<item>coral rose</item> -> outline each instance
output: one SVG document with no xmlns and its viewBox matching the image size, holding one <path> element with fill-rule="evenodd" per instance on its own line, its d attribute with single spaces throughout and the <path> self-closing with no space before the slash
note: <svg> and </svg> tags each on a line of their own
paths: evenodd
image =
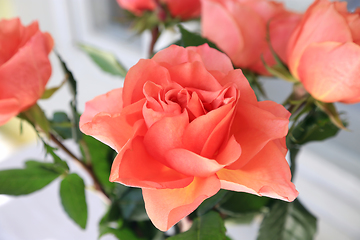
<svg viewBox="0 0 360 240">
<path fill-rule="evenodd" d="M 51 37 L 48 33 L 42 33 L 39 29 L 38 23 L 34 22 L 25 28 L 21 23 L 18 18 L 10 20 L 4 20 L 0 21 L 0 126 L 22 111 L 25 110 L 35 103 L 40 98 L 44 91 L 51 74 L 51 67 L 48 56 L 53 46 L 53 41 Z"/>
<path fill-rule="evenodd" d="M 136 15 L 140 15 L 144 12 L 142 11 L 150 11 L 154 10 L 157 6 L 157 5 L 155 0 L 117 0 L 117 2 L 120 6 L 120 7 L 129 11 L 135 14 Z"/>
<path fill-rule="evenodd" d="M 332 2 L 325 0 L 317 0 L 307 10 L 301 22 L 291 37 L 288 48 L 289 67 L 293 75 L 301 81 L 308 92 L 315 98 L 324 102 L 338 102 L 351 103 L 360 102 L 360 14 L 360 9 L 353 13 L 349 13 L 347 10 L 346 2 Z"/>
<path fill-rule="evenodd" d="M 272 46 L 283 62 L 287 62 L 286 50 L 288 41 L 293 31 L 301 18 L 301 15 L 293 12 L 287 11 L 281 3 L 265 0 L 202 0 L 202 11 L 201 15 L 202 31 L 202 35 L 212 41 L 223 51 L 228 55 L 236 67 L 247 68 L 264 75 L 269 75 L 262 62 L 261 57 L 263 57 L 266 63 L 271 66 L 275 64 L 275 60 L 272 55 L 266 38 L 268 30 Z"/>
<path fill-rule="evenodd" d="M 182 20 L 187 20 L 192 18 L 196 18 L 200 16 L 201 6 L 201 1 L 199 0 L 161 0 L 162 3 L 166 4 L 166 5 L 169 10 L 172 17 L 176 18 L 176 17 L 181 19 Z"/>
<path fill-rule="evenodd" d="M 117 0 L 118 4 L 123 8 L 130 11 L 136 15 L 141 15 L 145 11 L 153 11 L 158 8 L 162 8 L 162 4 L 168 9 L 170 13 L 173 18 L 179 18 L 182 20 L 186 20 L 200 16 L 200 11 L 201 7 L 200 0 Z"/>
<path fill-rule="evenodd" d="M 230 60 L 226 55 L 206 45 L 184 48 L 174 45 L 157 53 L 152 59 L 141 60 L 128 71 L 123 88 L 116 89 L 87 102 L 85 111 L 80 120 L 80 128 L 85 133 L 91 135 L 114 148 L 118 153 L 113 163 L 110 180 L 130 186 L 142 188 L 147 213 L 156 227 L 164 231 L 168 229 L 199 206 L 203 200 L 216 194 L 220 188 L 276 198 L 288 201 L 294 200 L 298 194 L 290 180 L 291 176 L 285 156 L 286 152 L 285 137 L 287 133 L 290 113 L 279 104 L 269 101 L 258 102 L 255 95 L 248 82 L 240 70 L 234 70 Z"/>
</svg>

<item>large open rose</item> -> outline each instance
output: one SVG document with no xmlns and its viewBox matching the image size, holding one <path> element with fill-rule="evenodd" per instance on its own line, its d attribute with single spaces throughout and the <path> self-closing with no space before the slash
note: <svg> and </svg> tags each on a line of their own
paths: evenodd
<svg viewBox="0 0 360 240">
<path fill-rule="evenodd" d="M 202 35 L 212 41 L 231 58 L 235 66 L 242 68 L 247 68 L 264 75 L 269 74 L 262 63 L 262 57 L 268 65 L 273 65 L 275 62 L 269 47 L 268 41 L 266 40 L 267 34 L 269 34 L 272 46 L 283 62 L 287 63 L 287 57 L 286 53 L 288 41 L 291 35 L 301 18 L 301 15 L 293 12 L 287 11 L 281 3 L 265 0 L 202 0 L 202 11 L 201 15 L 202 29 Z"/>
<path fill-rule="evenodd" d="M 201 7 L 200 0 L 117 0 L 118 4 L 123 8 L 137 15 L 141 15 L 145 11 L 154 11 L 158 8 L 162 8 L 165 6 L 169 11 L 172 17 L 176 18 L 180 18 L 182 20 L 186 20 L 200 16 L 200 11 Z"/>
<path fill-rule="evenodd" d="M 326 102 L 333 102 L 340 101 L 346 103 L 351 103 L 360 102 L 360 9 L 351 14 L 347 10 L 346 2 L 331 2 L 327 0 L 317 0 L 307 10 L 301 22 L 294 32 L 289 43 L 288 49 L 289 67 L 293 75 L 301 81 L 308 92 L 316 99 Z"/>
<path fill-rule="evenodd" d="M 10 20 L 4 20 L 0 21 L 0 126 L 17 114 L 33 105 L 40 98 L 44 91 L 51 74 L 51 67 L 48 56 L 53 46 L 53 41 L 50 35 L 46 33 L 42 33 L 39 29 L 38 23 L 34 22 L 25 28 L 18 18 Z"/>
<path fill-rule="evenodd" d="M 294 200 L 298 194 L 290 180 L 290 171 L 285 156 L 286 152 L 285 137 L 287 133 L 290 113 L 282 106 L 272 101 L 258 102 L 248 82 L 240 70 L 234 70 L 230 60 L 226 55 L 205 45 L 198 47 L 183 48 L 178 46 L 172 46 L 157 53 L 152 59 L 141 60 L 128 71 L 123 88 L 115 89 L 88 102 L 85 111 L 80 120 L 80 127 L 83 132 L 93 136 L 114 148 L 119 153 L 113 163 L 110 180 L 130 186 L 142 188 L 147 212 L 156 227 L 164 231 L 168 229 L 184 217 L 196 209 L 203 200 L 216 194 L 220 188 L 276 198 L 288 201 Z"/>
</svg>

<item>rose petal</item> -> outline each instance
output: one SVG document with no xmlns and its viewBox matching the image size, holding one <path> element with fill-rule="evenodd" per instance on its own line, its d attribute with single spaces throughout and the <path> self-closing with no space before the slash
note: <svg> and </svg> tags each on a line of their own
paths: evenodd
<svg viewBox="0 0 360 240">
<path fill-rule="evenodd" d="M 195 92 L 193 92 L 189 101 L 187 104 L 187 107 L 186 107 L 188 111 L 190 119 L 190 121 L 194 120 L 196 118 L 206 114 L 206 112 L 202 103 L 197 93 Z"/>
<path fill-rule="evenodd" d="M 17 115 L 19 112 L 19 103 L 17 99 L 13 98 L 9 99 L 0 99 L 0 125 L 2 125 L 4 124 L 13 117 Z"/>
<path fill-rule="evenodd" d="M 210 135 L 216 127 L 226 116 L 231 110 L 233 108 L 231 104 L 228 104 L 216 109 L 209 112 L 205 115 L 199 117 L 193 120 L 186 128 L 184 133 L 182 137 L 185 148 L 198 154 L 201 154 L 203 148 Z"/>
<path fill-rule="evenodd" d="M 284 11 L 283 13 L 278 15 L 272 19 L 269 23 L 269 29 L 271 45 L 275 52 L 286 65 L 288 63 L 287 52 L 287 46 L 290 38 L 301 19 L 303 15 L 295 13 Z M 276 63 L 272 51 L 271 52 L 268 42 L 266 47 L 262 53 L 262 59 L 260 58 L 249 68 L 254 71 L 263 75 L 271 75 L 266 69 L 263 63 L 263 59 L 267 65 L 272 66 Z"/>
<path fill-rule="evenodd" d="M 194 181 L 188 187 L 177 189 L 161 189 L 157 190 L 153 189 L 143 189 L 143 194 L 146 210 L 149 217 L 155 226 L 162 231 L 166 231 L 184 217 L 192 212 L 200 205 L 202 201 L 214 195 L 219 191 L 220 187 L 219 180 L 215 175 L 207 178 L 194 178 Z"/>
<path fill-rule="evenodd" d="M 220 165 L 218 162 L 213 159 L 206 158 L 199 155 L 188 150 L 179 148 L 177 149 L 171 149 L 165 153 L 166 160 L 169 166 L 175 170 L 183 174 L 190 176 L 207 177 L 212 175 L 224 167 L 224 165 Z"/>
<path fill-rule="evenodd" d="M 224 165 L 228 165 L 236 161 L 241 155 L 241 147 L 239 143 L 236 140 L 234 136 L 231 136 L 229 140 L 225 146 L 224 149 L 220 150 L 219 154 L 217 155 L 216 160 L 219 164 Z"/>
<path fill-rule="evenodd" d="M 242 149 L 242 153 L 239 159 L 228 167 L 230 169 L 238 169 L 245 165 L 270 141 L 287 136 L 289 120 L 288 119 L 288 114 L 280 113 L 279 116 L 275 115 L 278 109 L 275 111 L 272 105 L 270 107 L 265 104 L 259 104 L 258 106 L 250 104 L 244 103 L 240 101 L 237 107 L 237 112 L 232 127 L 231 132 L 235 137 Z M 284 112 L 286 110 L 282 107 Z M 272 109 L 273 113 L 270 113 Z"/>
<path fill-rule="evenodd" d="M 194 51 L 198 53 L 200 55 L 206 69 L 211 72 L 212 71 L 218 71 L 222 73 L 227 74 L 234 69 L 230 59 L 227 55 L 215 49 L 208 46 L 208 44 L 203 44 L 203 45 L 196 47 L 188 47 L 187 50 L 190 51 Z"/>
<path fill-rule="evenodd" d="M 261 151 L 244 166 L 240 169 L 236 170 L 222 169 L 217 174 L 221 182 L 221 188 L 229 190 L 245 192 L 262 196 L 266 196 L 287 201 L 292 201 L 296 198 L 298 194 L 293 183 L 291 183 L 291 176 L 289 167 L 284 156 L 275 143 L 269 142 Z"/>
<path fill-rule="evenodd" d="M 202 3 L 202 14 L 201 12 L 202 20 L 201 22 L 202 34 L 204 37 L 209 39 L 213 42 L 227 54 L 233 61 L 240 53 L 244 47 L 244 40 L 242 34 L 239 29 L 236 20 L 230 15 L 225 7 L 215 1 L 207 0 L 203 0 Z M 215 31 L 214 26 L 217 26 Z"/>
<path fill-rule="evenodd" d="M 201 62 L 194 62 L 192 63 L 185 63 L 178 65 L 172 67 L 168 69 L 171 76 L 171 80 L 179 84 L 183 87 L 192 88 L 209 91 L 213 91 L 220 90 L 222 87 L 216 79 L 209 73 Z"/>
<path fill-rule="evenodd" d="M 257 99 L 253 89 L 251 87 L 248 80 L 245 77 L 240 69 L 235 69 L 234 71 L 228 72 L 230 73 L 219 82 L 224 86 L 231 83 L 231 84 L 235 84 L 240 91 L 240 98 L 244 101 L 252 103 L 256 103 Z"/>
<path fill-rule="evenodd" d="M 298 67 L 299 76 L 306 90 L 315 98 L 324 102 L 335 102 L 340 101 L 348 103 L 352 103 L 360 101 L 360 83 L 359 79 L 360 73 L 360 46 L 357 45 L 351 42 L 345 44 L 330 42 L 324 42 L 326 43 L 311 44 L 304 52 Z"/>
<path fill-rule="evenodd" d="M 146 134 L 144 139 L 144 143 L 148 152 L 156 159 L 166 165 L 167 165 L 167 161 L 165 159 L 165 154 L 168 150 L 180 147 L 183 145 L 182 140 L 183 133 L 189 121 L 186 109 L 184 112 L 176 116 L 172 117 L 166 117 L 160 120 L 151 126 L 148 130 Z"/>
<path fill-rule="evenodd" d="M 228 9 L 230 13 L 234 17 L 241 32 L 242 36 L 242 41 L 244 45 L 240 53 L 233 57 L 230 56 L 235 66 L 246 68 L 250 66 L 260 58 L 262 51 L 267 47 L 266 38 L 266 21 L 264 21 L 260 15 L 258 15 L 254 9 L 246 4 L 234 4 L 234 6 L 232 9 Z M 253 30 L 256 29 L 256 31 Z"/>
<path fill-rule="evenodd" d="M 144 94 L 147 100 L 143 107 L 143 116 L 148 128 L 149 128 L 155 123 L 165 117 L 170 117 L 178 115 L 181 113 L 181 106 L 173 101 L 166 99 L 167 98 L 162 87 L 152 82 L 146 82 L 144 86 Z M 172 89 L 175 91 L 177 89 Z"/>
<path fill-rule="evenodd" d="M 191 51 L 186 48 L 179 46 L 175 45 L 171 45 L 171 46 L 163 50 L 156 53 L 152 58 L 155 62 L 160 63 L 167 63 L 164 65 L 170 66 L 174 66 L 179 65 L 184 63 L 197 61 L 202 62 L 202 59 L 200 55 L 195 51 L 191 50 Z"/>
<path fill-rule="evenodd" d="M 298 67 L 300 59 L 304 51 L 308 46 L 309 44 L 330 41 L 345 43 L 352 40 L 351 32 L 346 21 L 337 11 L 332 3 L 328 1 L 317 1 L 309 7 L 300 23 L 289 41 L 288 52 L 289 67 L 294 77 L 299 78 L 298 73 Z"/>
<path fill-rule="evenodd" d="M 207 138 L 201 151 L 201 156 L 207 157 L 209 158 L 213 158 L 216 152 L 217 153 L 223 144 L 227 142 L 228 137 L 229 139 L 229 134 L 232 122 L 233 122 L 235 109 L 237 107 L 233 107 L 221 121 L 217 124 L 213 130 L 209 135 Z"/>
<path fill-rule="evenodd" d="M 118 4 L 123 8 L 132 12 L 136 15 L 141 15 L 143 11 L 150 10 L 154 10 L 156 7 L 156 2 L 153 0 L 130 0 L 132 1 L 126 0 L 117 0 Z"/>
<path fill-rule="evenodd" d="M 280 3 L 273 1 L 263 1 L 259 0 L 255 1 L 247 0 L 249 1 L 244 1 L 243 4 L 249 7 L 255 11 L 265 22 L 267 22 L 275 16 L 279 15 L 285 11 L 283 4 L 284 3 Z"/>
<path fill-rule="evenodd" d="M 2 46 L 0 50 L 0 66 L 7 61 L 17 52 L 19 48 L 24 46 L 30 39 L 33 36 L 39 31 L 39 27 L 36 21 L 25 27 L 21 23 L 19 18 L 16 18 L 8 20 L 5 19 L 0 21 L 0 45 Z"/>
<path fill-rule="evenodd" d="M 193 181 L 193 177 L 184 175 L 162 164 L 150 156 L 148 152 L 147 152 L 143 143 L 143 137 L 135 137 L 127 142 L 127 143 L 121 150 L 115 159 L 113 163 L 110 177 L 110 181 L 117 182 L 130 186 L 136 187 L 155 188 L 159 189 L 166 188 L 182 188 L 188 186 Z"/>
<path fill-rule="evenodd" d="M 192 18 L 197 17 L 200 15 L 200 11 L 201 7 L 200 0 L 180 0 L 182 1 L 176 0 L 163 0 L 161 1 L 165 3 L 168 8 L 170 12 L 173 17 L 177 17 L 183 20 L 186 20 Z"/>
<path fill-rule="evenodd" d="M 101 112 L 91 118 L 94 113 L 91 106 L 96 106 L 96 101 L 90 102 L 86 105 L 84 113 L 80 119 L 80 130 L 86 134 L 92 136 L 101 141 L 105 143 L 114 149 L 119 152 L 128 140 L 134 133 L 134 123 L 142 119 L 142 109 L 146 99 L 144 99 L 137 102 L 122 109 L 121 114 L 115 114 L 105 113 Z M 115 99 L 110 99 L 113 101 L 118 100 L 118 94 L 110 94 L 109 97 L 115 97 Z M 102 96 L 95 100 L 103 100 L 107 96 Z"/>
<path fill-rule="evenodd" d="M 144 84 L 149 81 L 153 82 L 158 85 L 165 86 L 169 84 L 170 80 L 170 76 L 167 69 L 161 66 L 151 59 L 141 59 L 138 63 L 131 68 L 130 69 L 127 74 L 124 82 L 123 99 L 123 103 L 124 107 L 136 102 L 144 98 L 143 89 Z"/>
<path fill-rule="evenodd" d="M 110 115 L 120 113 L 123 107 L 122 100 L 122 88 L 117 88 L 105 94 L 100 95 L 96 97 L 90 101 L 86 102 L 85 106 L 85 110 L 83 114 L 81 115 L 80 120 L 80 126 L 84 125 L 85 123 L 89 122 L 99 113 L 106 113 Z"/>
<path fill-rule="evenodd" d="M 284 106 L 275 102 L 271 101 L 260 101 L 262 102 L 258 102 L 257 104 L 260 108 L 270 112 L 275 116 L 281 118 L 289 119 L 291 115 L 291 114 L 288 110 L 284 108 Z"/>
<path fill-rule="evenodd" d="M 9 98 L 14 98 L 21 99 L 20 106 L 20 111 L 24 110 L 35 103 L 40 98 L 51 75 L 51 66 L 48 57 L 47 41 L 41 32 L 37 32 L 12 58 L 2 65 L 0 67 L 0 81 L 1 97 L 2 99 Z M 19 65 L 22 68 L 19 70 Z"/>
</svg>

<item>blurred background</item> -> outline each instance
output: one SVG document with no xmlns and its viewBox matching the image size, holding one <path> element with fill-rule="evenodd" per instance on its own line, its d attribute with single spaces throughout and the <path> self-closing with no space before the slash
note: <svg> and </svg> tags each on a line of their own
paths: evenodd
<svg viewBox="0 0 360 240">
<path fill-rule="evenodd" d="M 141 58 L 146 58 L 151 35 L 147 32 L 141 35 L 137 35 L 129 29 L 129 24 L 124 21 L 124 14 L 118 6 L 115 0 L 0 0 L 0 18 L 19 17 L 24 25 L 38 19 L 41 30 L 51 33 L 55 41 L 55 49 L 62 57 L 78 81 L 78 104 L 80 111 L 84 110 L 85 102 L 114 88 L 122 87 L 124 80 L 102 72 L 78 47 L 79 43 L 89 44 L 115 54 L 128 69 Z M 295 185 L 300 193 L 299 197 L 303 203 L 318 219 L 318 229 L 317 240 L 340 240 L 360 239 L 360 104 L 350 105 L 337 104 L 338 109 L 345 112 L 349 123 L 349 132 L 343 131 L 335 138 L 325 142 L 311 143 L 302 150 L 299 156 Z M 42 190 L 31 195 L 16 198 L 0 195 L 0 240 L 96 240 L 98 233 L 98 222 L 105 210 L 105 205 L 93 192 L 87 191 L 89 218 L 85 232 L 70 221 L 63 211 L 58 194 L 59 182 L 55 181 Z M 30 127 L 25 126 L 21 137 L 19 131 L 19 120 L 14 119 L 0 128 L 0 169 L 22 167 L 25 160 L 43 158 L 44 154 L 41 143 L 36 140 L 36 135 Z M 38 102 L 50 117 L 55 110 L 70 112 L 68 105 L 70 94 L 67 88 L 63 87 L 49 100 Z M 278 79 L 264 78 L 262 82 L 270 98 L 281 103 L 291 91 L 291 85 Z M 250 225 L 242 226 L 228 225 L 228 230 L 235 239 L 255 239 L 260 222 L 256 221 Z M 53 71 L 48 87 L 59 85 L 64 77 L 54 53 L 50 55 Z M 281 0 L 293 11 L 304 12 L 313 0 Z M 168 30 L 160 39 L 155 47 L 156 50 L 166 47 L 179 36 L 176 30 Z M 360 0 L 348 0 L 350 10 L 360 5 Z M 200 29 L 197 22 L 189 22 L 184 26 L 194 30 Z M 79 174 L 90 184 L 90 179 L 79 170 Z M 70 142 L 65 143 L 70 148 L 74 145 Z M 113 239 L 106 235 L 103 239 Z"/>
</svg>

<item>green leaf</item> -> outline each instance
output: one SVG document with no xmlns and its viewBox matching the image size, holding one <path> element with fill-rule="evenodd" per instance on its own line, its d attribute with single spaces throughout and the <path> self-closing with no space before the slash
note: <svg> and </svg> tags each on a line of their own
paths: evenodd
<svg viewBox="0 0 360 240">
<path fill-rule="evenodd" d="M 227 195 L 228 191 L 224 190 L 220 190 L 218 193 L 202 202 L 202 204 L 198 207 L 197 212 L 198 216 L 200 216 L 208 212 L 209 211 L 216 205 Z"/>
<path fill-rule="evenodd" d="M 47 99 L 49 98 L 57 91 L 66 83 L 67 79 L 65 79 L 59 86 L 47 89 L 46 89 L 41 97 L 41 99 Z"/>
<path fill-rule="evenodd" d="M 90 56 L 93 61 L 104 71 L 113 75 L 120 76 L 124 78 L 126 76 L 127 72 L 126 68 L 120 63 L 114 55 L 110 53 L 91 46 L 83 44 L 79 44 L 79 47 Z"/>
<path fill-rule="evenodd" d="M 296 166 L 296 157 L 300 150 L 300 146 L 312 141 L 321 141 L 335 136 L 339 132 L 339 128 L 333 124 L 328 115 L 324 112 L 319 109 L 314 105 L 311 105 L 310 109 L 305 111 L 308 114 L 299 122 L 297 124 L 295 120 L 294 124 L 290 129 L 286 139 L 286 143 L 290 153 L 290 160 L 291 164 L 290 168 L 291 170 L 292 178 L 294 178 Z M 298 118 L 299 116 L 295 117 Z"/>
<path fill-rule="evenodd" d="M 301 204 L 298 200 L 293 201 L 295 202 L 290 203 L 281 201 L 277 201 L 272 207 L 269 213 L 265 217 L 260 227 L 259 234 L 256 240 L 274 240 L 272 239 L 281 240 L 312 240 L 316 232 L 316 218 L 309 212 Z"/>
<path fill-rule="evenodd" d="M 71 122 L 71 121 L 65 112 L 55 112 L 51 121 L 50 122 L 51 128 L 63 139 L 68 139 L 72 138 L 72 131 L 73 125 Z"/>
<path fill-rule="evenodd" d="M 91 162 L 94 173 L 97 178 L 102 186 L 104 187 L 106 192 L 111 192 L 115 184 L 109 181 L 109 179 L 111 168 L 111 164 L 113 160 L 113 156 L 115 151 L 106 145 L 90 136 L 84 135 L 80 143 L 82 153 L 84 158 L 86 162 Z"/>
<path fill-rule="evenodd" d="M 62 204 L 64 209 L 70 218 L 82 228 L 85 229 L 87 221 L 87 205 L 85 197 L 85 188 L 84 181 L 77 174 L 73 173 L 68 175 L 62 180 L 60 188 L 60 195 Z"/>
<path fill-rule="evenodd" d="M 267 65 L 262 55 L 261 58 L 262 62 L 265 67 L 269 73 L 270 73 L 274 76 L 278 77 L 290 82 L 295 83 L 299 82 L 298 80 L 293 77 L 285 63 L 284 64 L 278 55 L 275 51 L 271 43 L 270 34 L 270 21 L 267 22 L 266 31 L 266 40 L 269 46 L 269 48 L 275 60 L 276 64 L 272 66 Z"/>
<path fill-rule="evenodd" d="M 101 228 L 101 226 L 107 226 L 112 223 L 115 222 L 119 222 L 122 218 L 120 209 L 116 201 L 113 201 L 109 207 L 107 212 L 106 213 L 102 218 L 99 224 Z M 121 224 L 120 226 L 117 227 L 121 227 Z"/>
<path fill-rule="evenodd" d="M 319 141 L 327 139 L 334 136 L 339 132 L 339 128 L 334 125 L 326 113 L 318 109 L 313 109 L 306 115 L 304 119 L 297 124 L 289 133 L 287 137 L 287 145 L 290 149 L 295 145 L 302 145 L 311 141 Z"/>
<path fill-rule="evenodd" d="M 32 124 L 33 126 L 37 126 L 39 128 L 34 128 L 36 129 L 40 128 L 47 136 L 49 136 L 50 128 L 50 124 L 45 114 L 38 104 L 34 104 L 34 105 L 22 113 L 20 117 L 26 120 Z"/>
<path fill-rule="evenodd" d="M 134 232 L 131 229 L 127 228 L 115 229 L 110 227 L 106 227 L 102 229 L 101 228 L 99 239 L 103 236 L 109 234 L 110 234 L 114 235 L 117 239 L 122 240 L 143 240 L 142 238 L 138 238 Z"/>
<path fill-rule="evenodd" d="M 81 131 L 80 132 L 79 124 L 80 116 L 78 112 L 77 111 L 75 99 L 74 100 L 70 102 L 70 104 L 72 115 L 72 135 L 75 141 L 78 142 L 82 139 L 83 135 Z"/>
<path fill-rule="evenodd" d="M 69 168 L 66 162 L 61 159 L 54 151 L 57 150 L 57 149 L 49 145 L 45 142 L 43 142 L 46 152 L 52 156 L 54 161 L 54 163 L 58 164 L 58 165 L 67 170 L 69 170 Z"/>
<path fill-rule="evenodd" d="M 224 225 L 224 221 L 223 220 L 218 213 L 214 211 L 211 211 L 199 217 L 194 220 L 191 228 L 187 231 L 171 237 L 167 240 L 210 240 L 208 239 L 215 240 L 226 240 L 226 234 L 225 236 L 226 229 Z"/>
<path fill-rule="evenodd" d="M 75 79 L 72 73 L 68 68 L 66 64 L 62 59 L 58 53 L 57 55 L 60 62 L 66 78 L 69 83 L 70 87 L 70 90 L 72 94 L 72 100 L 70 101 L 70 105 L 72 116 L 72 136 L 76 142 L 79 142 L 82 137 L 82 134 L 79 128 L 79 123 L 80 115 L 78 114 L 77 107 L 77 84 Z"/>
<path fill-rule="evenodd" d="M 30 160 L 25 162 L 26 168 L 39 168 L 46 169 L 50 171 L 56 172 L 60 174 L 62 174 L 68 171 L 68 166 L 64 167 L 63 165 L 55 163 L 42 162 L 40 161 Z"/>
<path fill-rule="evenodd" d="M 248 213 L 257 212 L 261 210 L 269 201 L 269 198 L 265 197 L 260 197 L 252 194 L 241 192 L 229 192 L 229 197 L 228 197 L 223 201 L 221 203 L 219 207 L 219 210 L 224 213 L 231 216 L 236 216 L 239 214 L 244 214 Z"/>
<path fill-rule="evenodd" d="M 165 240 L 165 233 L 156 228 L 150 220 L 146 220 L 148 221 L 140 221 L 136 222 L 136 226 L 137 227 L 133 228 L 134 224 L 133 222 L 130 226 L 132 229 L 136 229 L 136 231 L 139 237 L 147 239 L 156 240 Z"/>
<path fill-rule="evenodd" d="M 148 220 L 148 216 L 145 209 L 145 205 L 143 200 L 142 193 L 141 189 L 135 188 L 130 188 L 123 196 L 120 200 L 119 203 L 122 214 L 125 219 L 135 221 L 139 221 Z"/>
<path fill-rule="evenodd" d="M 179 24 L 178 26 L 180 30 L 181 36 L 181 46 L 185 47 L 192 46 L 198 46 L 206 43 L 211 47 L 216 49 L 220 51 L 216 45 L 210 41 L 208 39 L 204 38 L 198 34 L 190 32 L 191 31 L 186 30 L 183 26 Z"/>
<path fill-rule="evenodd" d="M 41 189 L 50 183 L 62 174 L 62 171 L 52 165 L 54 168 L 50 167 L 50 164 L 37 164 L 33 161 L 29 161 L 31 162 L 27 162 L 27 168 L 23 169 L 13 169 L 0 171 L 0 194 L 15 195 L 13 196 L 24 195 L 29 194 Z"/>
<path fill-rule="evenodd" d="M 145 11 L 139 16 L 134 14 L 129 11 L 125 11 L 125 19 L 127 19 L 131 25 L 131 28 L 136 31 L 138 36 L 139 35 L 146 30 L 150 30 L 162 24 L 157 11 Z"/>
<path fill-rule="evenodd" d="M 57 56 L 60 62 L 64 73 L 66 78 L 70 85 L 70 89 L 72 93 L 72 94 L 75 98 L 77 94 L 77 86 L 76 81 L 72 73 L 68 68 L 66 64 L 58 53 L 57 52 Z"/>
<path fill-rule="evenodd" d="M 318 107 L 324 112 L 328 115 L 332 123 L 339 128 L 344 130 L 348 130 L 344 125 L 340 118 L 339 114 L 336 109 L 333 103 L 324 103 L 319 101 L 315 101 L 316 106 Z"/>
<path fill-rule="evenodd" d="M 292 83 L 297 83 L 298 81 L 298 80 L 294 78 L 287 68 L 287 67 L 281 65 L 277 65 L 271 66 L 267 65 L 265 61 L 263 60 L 262 60 L 265 67 L 267 71 L 273 75 L 274 76 L 285 80 Z"/>
<path fill-rule="evenodd" d="M 291 180 L 293 180 L 296 172 L 296 159 L 298 152 L 299 154 L 300 148 L 301 147 L 295 146 L 290 148 L 289 147 L 290 162 L 291 178 Z"/>
<path fill-rule="evenodd" d="M 121 211 L 118 202 L 113 200 L 113 201 L 108 210 L 101 220 L 99 224 L 99 238 L 107 234 L 111 234 L 117 237 L 118 239 L 133 240 L 143 239 L 136 235 L 141 234 L 141 237 L 145 237 L 146 234 L 146 239 L 157 240 L 155 239 L 162 240 L 156 236 L 163 235 L 163 233 L 156 229 L 150 221 L 140 222 L 131 222 L 122 220 Z"/>
</svg>

